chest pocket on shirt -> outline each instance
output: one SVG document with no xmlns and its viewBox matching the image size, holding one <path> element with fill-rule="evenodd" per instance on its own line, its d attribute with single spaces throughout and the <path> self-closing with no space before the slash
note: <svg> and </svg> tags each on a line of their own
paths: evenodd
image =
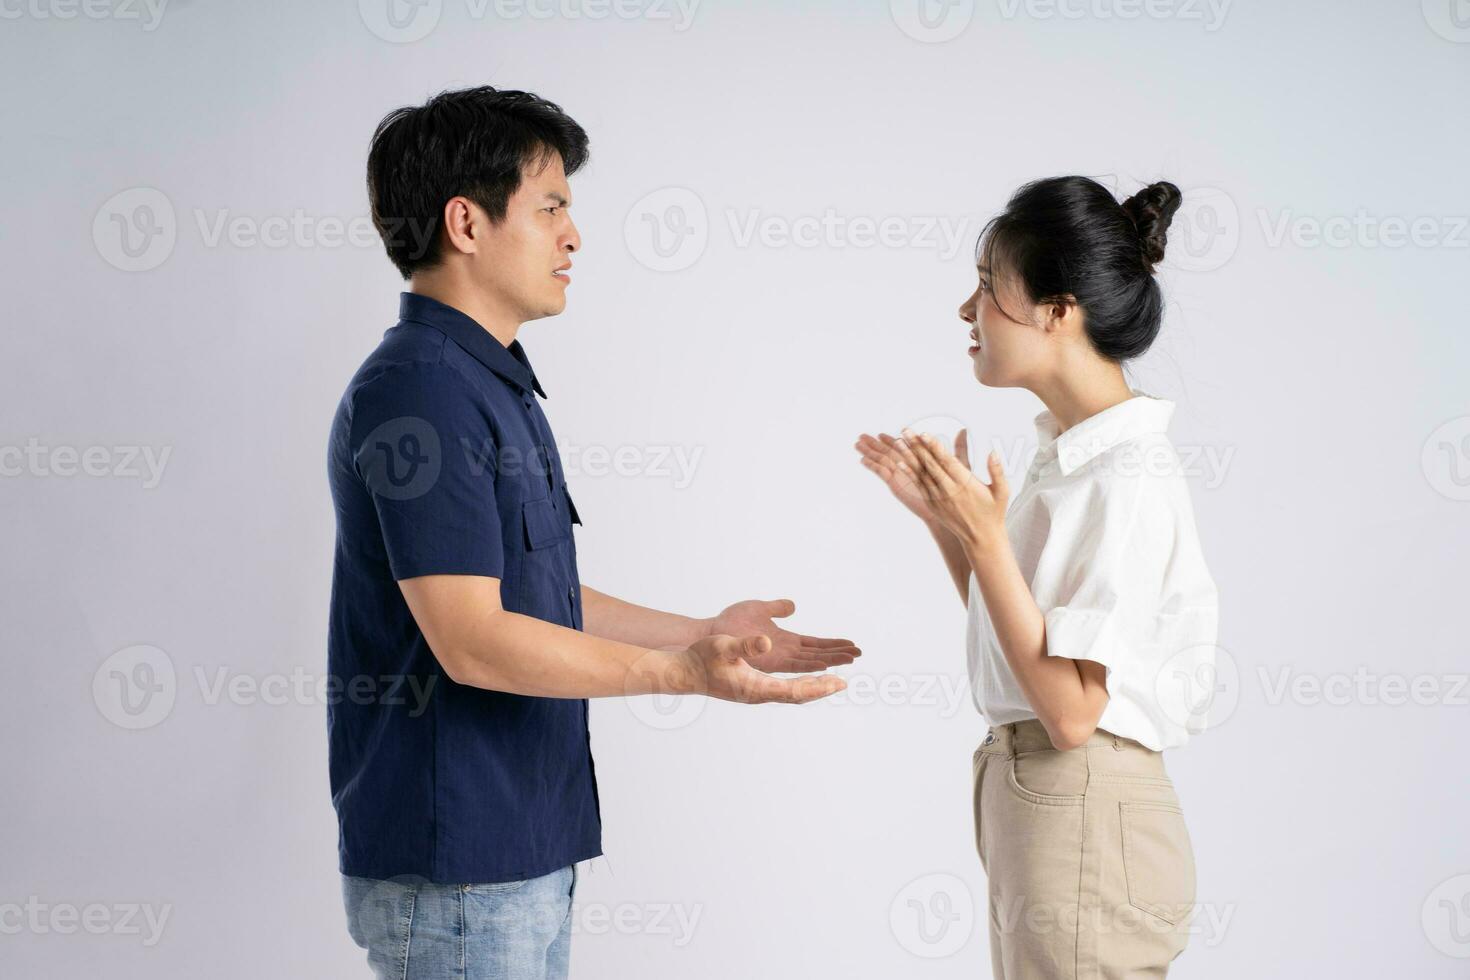
<svg viewBox="0 0 1470 980">
<path fill-rule="evenodd" d="M 568 489 L 565 485 L 563 489 L 571 522 L 580 525 L 583 523 L 580 517 Z"/>
<path fill-rule="evenodd" d="M 526 547 L 529 552 L 551 547 L 570 536 L 570 528 L 565 516 L 553 506 L 551 497 L 528 501 L 523 504 L 522 513 Z"/>
<path fill-rule="evenodd" d="M 575 548 L 572 536 L 572 522 L 581 523 L 565 487 L 558 487 L 549 496 L 523 502 L 521 509 L 524 551 L 520 588 L 520 612 L 551 622 L 576 627 L 579 618 L 575 582 Z"/>
</svg>

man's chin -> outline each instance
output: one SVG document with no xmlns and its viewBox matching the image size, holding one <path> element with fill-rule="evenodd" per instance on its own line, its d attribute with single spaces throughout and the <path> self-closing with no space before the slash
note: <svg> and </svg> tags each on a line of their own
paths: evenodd
<svg viewBox="0 0 1470 980">
<path fill-rule="evenodd" d="M 548 300 L 540 306 L 540 310 L 528 318 L 528 320 L 540 319 L 555 316 L 561 314 L 565 309 L 567 304 L 566 297 L 562 296 L 552 300 Z"/>
</svg>

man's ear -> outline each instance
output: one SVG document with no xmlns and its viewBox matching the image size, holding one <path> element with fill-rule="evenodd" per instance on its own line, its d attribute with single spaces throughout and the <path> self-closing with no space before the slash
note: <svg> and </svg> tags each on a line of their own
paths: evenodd
<svg viewBox="0 0 1470 980">
<path fill-rule="evenodd" d="M 445 240 L 448 246 L 464 254 L 473 254 L 477 249 L 477 223 L 483 221 L 483 213 L 474 203 L 464 196 L 455 196 L 445 203 L 442 215 Z"/>
</svg>

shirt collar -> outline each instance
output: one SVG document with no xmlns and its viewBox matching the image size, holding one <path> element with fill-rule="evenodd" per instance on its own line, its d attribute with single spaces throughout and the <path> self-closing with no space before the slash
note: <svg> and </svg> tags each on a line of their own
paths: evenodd
<svg viewBox="0 0 1470 980">
<path fill-rule="evenodd" d="M 1142 434 L 1166 431 L 1175 407 L 1174 401 L 1157 397 L 1138 389 L 1130 388 L 1134 396 L 1091 416 L 1059 434 L 1059 423 L 1049 410 L 1044 410 L 1034 418 L 1038 439 L 1037 466 L 1055 457 L 1063 475 L 1069 475 L 1089 461 L 1114 446 Z"/>
<path fill-rule="evenodd" d="M 417 323 L 437 329 L 499 377 L 525 391 L 534 391 L 543 398 L 547 397 L 539 382 L 519 341 L 514 341 L 507 347 L 467 314 L 441 302 L 420 294 L 405 292 L 400 295 L 400 321 Z"/>
</svg>

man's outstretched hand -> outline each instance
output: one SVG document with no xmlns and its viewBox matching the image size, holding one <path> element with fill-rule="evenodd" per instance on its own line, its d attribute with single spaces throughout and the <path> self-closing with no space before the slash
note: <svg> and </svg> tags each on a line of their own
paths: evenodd
<svg viewBox="0 0 1470 980">
<path fill-rule="evenodd" d="M 665 676 L 672 693 L 701 694 L 728 701 L 752 704 L 772 702 L 800 704 L 816 700 L 845 689 L 845 682 L 836 675 L 807 676 L 796 678 L 777 678 L 753 667 L 752 662 L 772 656 L 772 643 L 768 637 L 755 635 L 737 636 L 714 634 L 700 639 L 687 649 L 674 654 L 674 667 Z"/>
<path fill-rule="evenodd" d="M 706 634 L 742 637 L 764 636 L 771 642 L 761 651 L 749 650 L 743 659 L 752 666 L 765 673 L 812 672 L 852 663 L 862 652 L 851 640 L 806 636 L 780 628 L 773 620 L 791 616 L 797 607 L 791 599 L 773 600 L 747 600 L 733 604 L 709 621 Z"/>
</svg>

